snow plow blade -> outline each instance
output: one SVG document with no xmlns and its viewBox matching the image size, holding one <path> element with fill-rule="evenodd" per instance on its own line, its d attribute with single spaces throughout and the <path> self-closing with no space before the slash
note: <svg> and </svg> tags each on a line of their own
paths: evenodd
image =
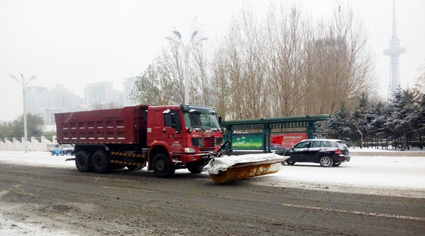
<svg viewBox="0 0 425 236">
<path fill-rule="evenodd" d="M 221 184 L 241 180 L 247 179 L 255 176 L 259 176 L 278 172 L 281 168 L 284 161 L 290 157 L 281 156 L 273 153 L 269 153 L 267 154 L 252 154 L 237 156 L 230 156 L 215 158 L 211 160 L 203 169 L 208 172 L 211 179 L 216 183 Z"/>
</svg>

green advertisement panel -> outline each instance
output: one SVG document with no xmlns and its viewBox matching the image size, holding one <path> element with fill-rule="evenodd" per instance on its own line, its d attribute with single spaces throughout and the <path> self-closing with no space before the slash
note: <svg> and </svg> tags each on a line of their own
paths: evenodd
<svg viewBox="0 0 425 236">
<path fill-rule="evenodd" d="M 263 134 L 259 133 L 261 134 L 233 134 L 232 137 L 232 149 L 237 150 L 261 150 L 263 147 Z"/>
</svg>

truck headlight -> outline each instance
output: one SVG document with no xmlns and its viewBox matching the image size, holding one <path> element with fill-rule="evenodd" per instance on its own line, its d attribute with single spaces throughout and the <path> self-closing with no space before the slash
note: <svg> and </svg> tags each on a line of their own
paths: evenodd
<svg viewBox="0 0 425 236">
<path fill-rule="evenodd" d="M 191 147 L 185 147 L 184 152 L 187 153 L 195 153 L 195 149 Z"/>
</svg>

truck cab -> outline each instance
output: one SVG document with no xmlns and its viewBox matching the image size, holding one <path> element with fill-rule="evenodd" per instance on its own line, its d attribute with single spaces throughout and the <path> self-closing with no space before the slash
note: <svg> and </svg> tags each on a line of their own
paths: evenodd
<svg viewBox="0 0 425 236">
<path fill-rule="evenodd" d="M 178 168 L 187 168 L 193 173 L 200 173 L 203 167 L 206 163 L 210 154 L 218 150 L 222 142 L 222 131 L 217 120 L 216 114 L 216 110 L 212 107 L 184 105 L 178 106 L 149 106 L 147 113 L 147 119 L 146 138 L 149 151 L 148 155 L 150 164 L 148 168 L 158 172 L 157 164 L 165 167 L 169 164 L 171 169 Z M 168 175 L 167 170 L 164 169 L 164 176 Z M 157 157 L 164 160 L 155 160 Z M 167 158 L 170 163 L 165 162 Z M 168 155 L 168 158 L 163 156 Z"/>
</svg>

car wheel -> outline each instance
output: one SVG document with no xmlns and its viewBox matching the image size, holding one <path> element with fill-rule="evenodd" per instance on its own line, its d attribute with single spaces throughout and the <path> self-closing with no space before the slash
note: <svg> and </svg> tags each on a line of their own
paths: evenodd
<svg viewBox="0 0 425 236">
<path fill-rule="evenodd" d="M 333 165 L 333 161 L 331 157 L 326 155 L 321 157 L 320 156 L 319 162 L 321 166 L 325 167 L 329 167 Z"/>
<path fill-rule="evenodd" d="M 287 162 L 288 165 L 294 165 L 296 163 L 294 162 Z"/>
</svg>

